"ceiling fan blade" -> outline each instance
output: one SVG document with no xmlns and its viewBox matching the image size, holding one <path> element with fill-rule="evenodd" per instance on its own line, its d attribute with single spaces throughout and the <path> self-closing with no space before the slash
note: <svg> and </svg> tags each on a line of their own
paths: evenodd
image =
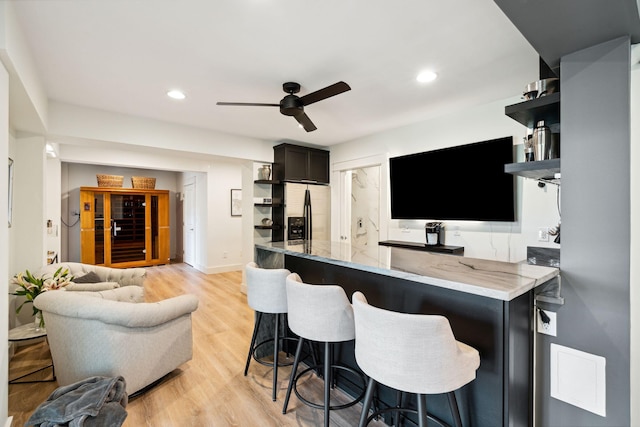
<svg viewBox="0 0 640 427">
<path fill-rule="evenodd" d="M 295 118 L 302 127 L 308 132 L 310 132 L 316 130 L 317 128 L 306 114 L 307 113 L 301 112 L 303 113 L 294 116 Z"/>
<path fill-rule="evenodd" d="M 256 103 L 249 103 L 229 102 L 217 102 L 216 105 L 227 106 L 273 106 L 278 107 L 281 105 L 279 104 Z"/>
<path fill-rule="evenodd" d="M 345 92 L 351 89 L 349 85 L 342 81 L 311 93 L 304 96 L 300 97 L 300 102 L 301 100 L 303 106 L 305 106 Z"/>
</svg>

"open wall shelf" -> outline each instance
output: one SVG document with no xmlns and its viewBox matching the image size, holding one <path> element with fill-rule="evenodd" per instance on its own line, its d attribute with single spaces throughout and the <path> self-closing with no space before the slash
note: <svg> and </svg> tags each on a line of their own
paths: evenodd
<svg viewBox="0 0 640 427">
<path fill-rule="evenodd" d="M 505 107 L 505 114 L 530 129 L 534 129 L 538 121 L 544 121 L 546 125 L 550 127 L 553 132 L 558 132 L 560 124 L 560 92 L 556 92 L 545 96 L 511 105 Z M 560 158 L 544 160 L 506 164 L 504 168 L 506 173 L 555 184 L 560 185 L 560 180 L 555 176 L 560 173 Z"/>
<path fill-rule="evenodd" d="M 511 105 L 505 107 L 505 114 L 520 123 L 529 128 L 534 128 L 537 122 L 543 119 L 548 126 L 560 123 L 560 93 L 556 92 L 549 95 L 515 104 Z"/>
<path fill-rule="evenodd" d="M 259 185 L 266 185 L 271 187 L 270 195 L 273 201 L 277 203 L 254 203 L 254 209 L 258 216 L 264 216 L 265 210 L 262 208 L 271 208 L 269 215 L 274 224 L 267 225 L 258 224 L 253 226 L 255 230 L 271 230 L 271 237 L 272 241 L 280 241 L 284 240 L 284 203 L 281 202 L 284 200 L 284 183 L 279 180 L 254 180 L 254 184 Z"/>
<path fill-rule="evenodd" d="M 556 173 L 560 173 L 560 158 L 553 159 L 507 164 L 505 166 L 505 172 L 515 175 L 538 180 L 553 180 Z"/>
</svg>

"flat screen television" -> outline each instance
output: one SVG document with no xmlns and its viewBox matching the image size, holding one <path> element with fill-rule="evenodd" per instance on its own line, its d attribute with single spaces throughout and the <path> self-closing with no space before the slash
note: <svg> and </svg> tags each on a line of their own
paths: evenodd
<svg viewBox="0 0 640 427">
<path fill-rule="evenodd" d="M 463 220 L 515 222 L 515 176 L 504 172 L 504 165 L 513 162 L 514 152 L 512 137 L 505 137 L 496 139 L 431 151 L 391 158 L 389 162 L 390 174 L 391 219 Z"/>
</svg>

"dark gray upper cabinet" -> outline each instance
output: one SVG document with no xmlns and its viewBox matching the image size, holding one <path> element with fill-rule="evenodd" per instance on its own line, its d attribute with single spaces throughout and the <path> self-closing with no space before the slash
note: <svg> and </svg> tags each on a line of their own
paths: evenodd
<svg viewBox="0 0 640 427">
<path fill-rule="evenodd" d="M 274 147 L 274 156 L 273 175 L 276 180 L 292 182 L 311 182 L 321 184 L 329 184 L 329 151 L 306 147 L 289 144 L 281 144 Z"/>
</svg>

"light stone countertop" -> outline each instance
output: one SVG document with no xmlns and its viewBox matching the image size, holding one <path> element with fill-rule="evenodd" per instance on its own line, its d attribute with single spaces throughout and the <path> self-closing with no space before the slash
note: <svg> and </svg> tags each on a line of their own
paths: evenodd
<svg viewBox="0 0 640 427">
<path fill-rule="evenodd" d="M 509 301 L 521 295 L 559 275 L 559 269 L 551 267 L 496 261 L 382 246 L 371 248 L 358 247 L 347 243 L 315 240 L 309 242 L 300 243 L 276 242 L 256 244 L 256 248 L 299 257 L 421 283 L 501 300 Z"/>
</svg>

